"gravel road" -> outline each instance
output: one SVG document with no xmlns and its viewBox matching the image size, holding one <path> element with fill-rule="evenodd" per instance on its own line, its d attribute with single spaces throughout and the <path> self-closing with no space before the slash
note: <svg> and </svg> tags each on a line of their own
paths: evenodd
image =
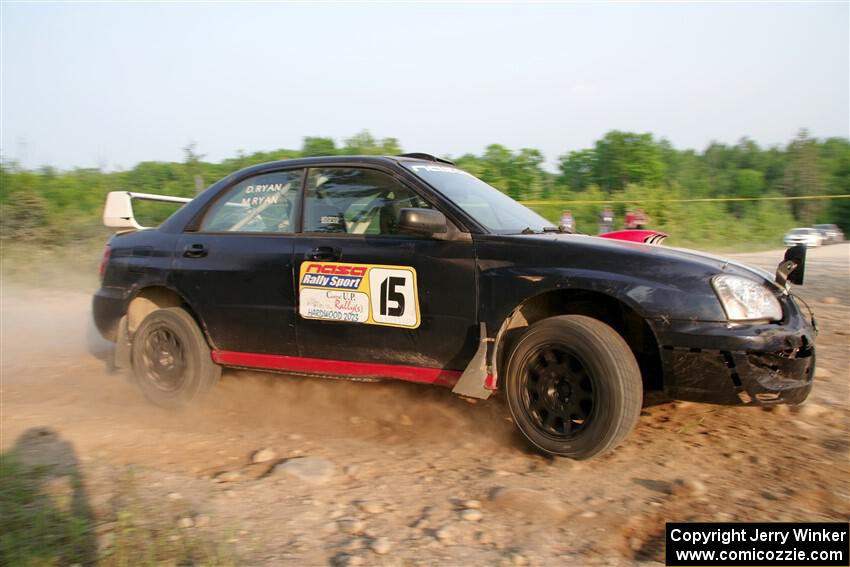
<svg viewBox="0 0 850 567">
<path fill-rule="evenodd" d="M 654 564 L 661 560 L 664 521 L 850 520 L 850 405 L 848 401 L 850 366 L 850 243 L 810 250 L 806 285 L 797 291 L 815 310 L 821 327 L 815 390 L 807 403 L 797 408 L 735 408 L 654 400 L 645 407 L 636 430 L 616 452 L 588 463 L 545 458 L 532 452 L 515 431 L 500 398 L 472 405 L 445 390 L 404 383 L 357 383 L 229 371 L 204 404 L 178 414 L 151 407 L 122 376 L 106 370 L 108 347 L 93 331 L 88 316 L 90 292 L 52 291 L 5 282 L 2 292 L 0 449 L 17 451 L 27 463 L 75 467 L 83 480 L 102 555 L 109 554 L 128 482 L 134 484 L 142 505 L 161 522 L 226 548 L 235 563 L 251 565 L 470 565 Z M 735 255 L 738 260 L 773 271 L 783 250 Z"/>
</svg>

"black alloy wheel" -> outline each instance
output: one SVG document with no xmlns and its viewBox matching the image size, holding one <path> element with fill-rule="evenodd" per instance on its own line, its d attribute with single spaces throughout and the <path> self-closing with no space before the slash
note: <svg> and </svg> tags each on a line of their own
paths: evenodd
<svg viewBox="0 0 850 567">
<path fill-rule="evenodd" d="M 194 319 L 184 309 L 173 307 L 156 310 L 147 315 L 133 334 L 131 360 L 136 383 L 146 397 L 155 404 L 169 408 L 177 408 L 202 396 L 217 382 L 221 374 L 221 368 L 212 361 L 211 353 L 204 336 Z"/>
<path fill-rule="evenodd" d="M 578 356 L 562 346 L 549 344 L 529 353 L 529 361 L 525 364 L 523 404 L 523 408 L 540 430 L 559 438 L 565 438 L 579 434 L 583 428 L 589 424 L 594 415 L 594 390 L 591 376 Z"/>
<path fill-rule="evenodd" d="M 186 365 L 183 345 L 179 338 L 168 326 L 161 325 L 150 330 L 145 341 L 142 357 L 144 367 L 140 369 L 155 386 L 165 391 L 173 392 L 178 389 L 185 376 Z"/>
<path fill-rule="evenodd" d="M 633 354 L 625 340 L 611 327 L 599 320 L 582 315 L 561 315 L 535 322 L 521 335 L 508 358 L 505 371 L 504 388 L 513 420 L 522 434 L 536 447 L 545 453 L 579 459 L 586 459 L 608 452 L 618 445 L 634 427 L 641 409 L 643 389 L 640 370 Z"/>
</svg>

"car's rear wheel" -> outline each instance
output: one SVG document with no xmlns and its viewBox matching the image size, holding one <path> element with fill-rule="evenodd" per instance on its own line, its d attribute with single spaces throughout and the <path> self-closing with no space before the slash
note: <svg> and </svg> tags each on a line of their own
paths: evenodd
<svg viewBox="0 0 850 567">
<path fill-rule="evenodd" d="M 133 336 L 131 359 L 136 383 L 147 398 L 154 403 L 163 407 L 176 408 L 201 397 L 217 382 L 221 374 L 221 368 L 213 363 L 209 348 L 203 335 L 192 317 L 182 308 L 173 307 L 156 310 L 147 315 Z"/>
<path fill-rule="evenodd" d="M 609 451 L 618 445 L 635 426 L 642 404 L 642 385 L 640 371 L 634 356 L 623 338 L 609 326 L 599 320 L 579 315 L 566 315 L 549 318 L 531 325 L 520 338 L 510 356 L 507 364 L 506 393 L 509 407 L 516 425 L 532 444 L 546 453 L 578 459 L 587 459 Z"/>
</svg>

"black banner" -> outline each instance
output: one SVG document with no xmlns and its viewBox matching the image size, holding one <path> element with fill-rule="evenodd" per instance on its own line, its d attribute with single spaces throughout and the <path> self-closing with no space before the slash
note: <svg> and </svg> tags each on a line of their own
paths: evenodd
<svg viewBox="0 0 850 567">
<path fill-rule="evenodd" d="M 846 523 L 666 523 L 666 565 L 685 567 L 713 566 L 760 567 L 789 566 L 810 567 L 835 567 L 850 566 L 850 524 Z"/>
</svg>

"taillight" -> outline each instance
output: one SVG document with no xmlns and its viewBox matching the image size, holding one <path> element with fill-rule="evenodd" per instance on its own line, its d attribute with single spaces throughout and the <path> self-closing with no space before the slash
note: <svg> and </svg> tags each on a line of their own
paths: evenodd
<svg viewBox="0 0 850 567">
<path fill-rule="evenodd" d="M 100 280 L 103 281 L 108 263 L 111 255 L 111 248 L 108 244 L 104 250 L 99 270 Z"/>
</svg>

